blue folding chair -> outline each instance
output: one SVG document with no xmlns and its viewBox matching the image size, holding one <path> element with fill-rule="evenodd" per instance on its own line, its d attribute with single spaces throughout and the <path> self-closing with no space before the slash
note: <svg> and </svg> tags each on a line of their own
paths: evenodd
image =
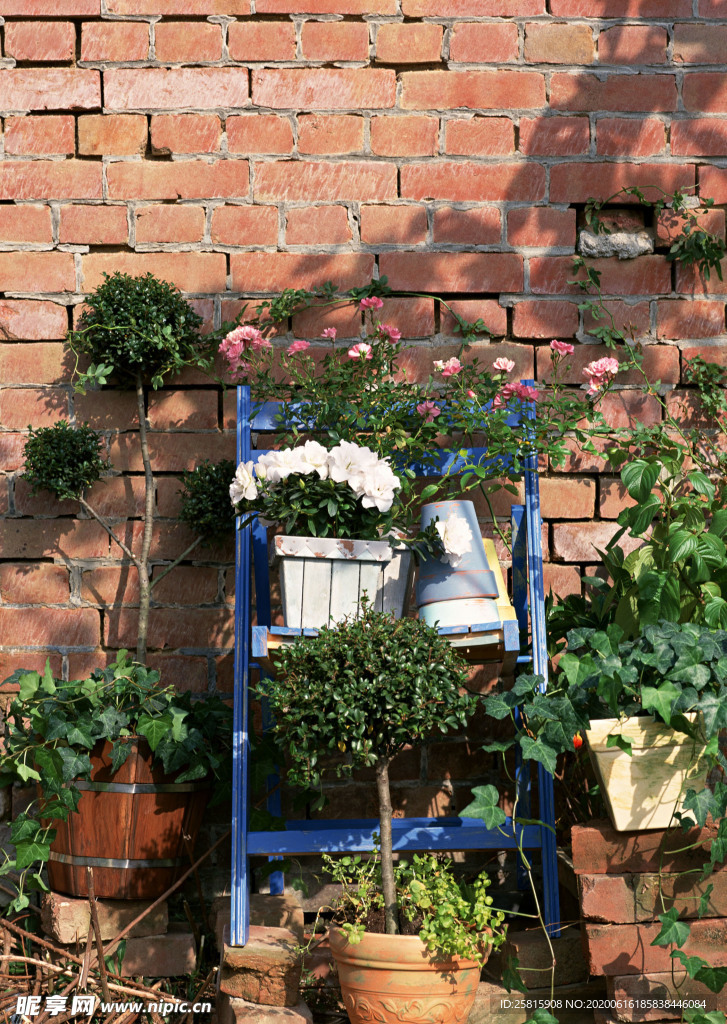
<svg viewBox="0 0 727 1024">
<path fill-rule="evenodd" d="M 288 820 L 284 831 L 249 831 L 249 684 L 251 668 L 264 674 L 270 645 L 316 631 L 271 627 L 271 618 L 266 531 L 257 520 L 236 532 L 236 568 L 231 917 L 230 944 L 245 946 L 249 932 L 250 856 L 266 856 L 270 859 L 307 854 L 367 852 L 372 850 L 379 820 Z M 541 824 L 518 825 L 509 818 L 503 828 L 490 830 L 479 820 L 456 818 L 405 818 L 392 821 L 394 851 L 506 850 L 519 848 L 541 851 L 543 870 L 543 916 L 550 936 L 560 935 L 560 919 L 552 776 L 538 764 L 538 784 Z M 533 670 L 547 682 L 548 659 L 546 641 L 540 505 L 536 455 L 531 455 L 525 462 L 525 504 L 512 506 L 513 603 L 518 622 L 488 623 L 487 628 L 502 627 L 497 660 L 506 659 L 510 664 L 532 662 Z M 254 460 L 267 449 L 252 449 L 252 432 L 279 430 L 275 416 L 281 405 L 268 402 L 254 414 L 249 385 L 237 388 L 237 462 Z M 468 464 L 479 464 L 488 456 L 485 448 L 474 448 L 442 461 L 439 467 L 422 469 L 422 475 L 456 471 Z M 520 816 L 529 817 L 530 764 L 517 765 Z M 481 626 L 440 628 L 445 633 L 476 644 Z M 527 634 L 529 617 L 533 655 L 519 655 L 519 633 Z M 258 626 L 251 625 L 251 585 L 254 564 Z M 283 874 L 275 870 L 270 877 L 271 893 L 283 892 Z M 280 814 L 278 791 L 269 799 L 268 810 Z M 535 414 L 533 405 L 522 420 L 524 429 Z M 263 728 L 271 725 L 263 708 Z"/>
</svg>

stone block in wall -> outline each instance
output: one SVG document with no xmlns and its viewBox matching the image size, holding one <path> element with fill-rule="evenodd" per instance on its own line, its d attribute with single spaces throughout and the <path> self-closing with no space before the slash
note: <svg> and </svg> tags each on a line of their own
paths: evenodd
<svg viewBox="0 0 727 1024">
<path fill-rule="evenodd" d="M 77 898 L 54 892 L 41 895 L 41 926 L 45 934 L 55 941 L 65 945 L 77 942 L 85 942 L 90 924 L 90 907 L 87 899 Z M 104 900 L 96 902 L 101 939 L 105 942 L 111 940 L 147 908 L 151 906 L 152 901 L 130 900 Z M 129 940 L 138 937 L 166 934 L 168 927 L 168 905 L 164 901 L 139 921 L 128 934 Z"/>
<path fill-rule="evenodd" d="M 676 973 L 676 982 L 670 971 L 643 975 L 624 975 L 607 979 L 608 998 L 617 1004 L 612 1011 L 618 1021 L 631 1022 L 681 1020 L 681 1010 L 678 1006 L 670 1007 L 665 1004 L 672 1002 L 696 1000 L 703 1004 L 705 1012 L 718 1011 L 727 1012 L 727 989 L 720 993 L 711 992 L 706 986 L 695 981 L 684 974 Z M 655 1004 L 651 1006 L 628 1005 L 639 1002 Z"/>
<path fill-rule="evenodd" d="M 517 958 L 519 962 L 519 971 L 523 981 L 529 990 L 544 987 L 550 982 L 550 971 L 552 963 L 552 953 L 546 937 L 541 929 L 511 933 L 502 949 L 492 956 L 488 964 L 488 974 L 499 975 L 508 958 Z M 579 927 L 562 930 L 561 936 L 553 941 L 553 949 L 556 958 L 555 975 L 555 984 L 559 986 L 575 984 L 587 980 L 588 976 L 582 950 L 582 941 Z"/>
<path fill-rule="evenodd" d="M 579 875 L 580 903 L 582 916 L 589 920 L 617 923 L 630 923 L 652 921 L 660 913 L 676 906 L 681 917 L 694 918 L 698 916 L 699 899 L 710 885 L 712 890 L 706 912 L 700 916 L 712 918 L 727 917 L 727 870 L 713 872 L 706 880 L 695 881 L 695 875 L 663 874 Z"/>
<path fill-rule="evenodd" d="M 310 1010 L 304 1002 L 300 1001 L 293 1007 L 263 1006 L 237 997 L 231 996 L 224 992 L 219 992 L 216 1000 L 217 1024 L 312 1024 L 313 1018 Z"/>
<path fill-rule="evenodd" d="M 286 929 L 251 925 L 248 943 L 243 947 L 229 946 L 226 940 L 223 944 L 219 985 L 220 991 L 228 995 L 266 1006 L 293 1007 L 298 1003 L 301 971 L 301 958 L 297 951 L 297 940 L 293 932 Z"/>
<path fill-rule="evenodd" d="M 685 833 L 672 833 L 666 842 L 662 860 L 661 849 L 665 834 L 665 830 L 650 830 L 643 832 L 618 832 L 605 820 L 594 820 L 585 825 L 574 826 L 572 830 L 572 852 L 575 874 L 613 874 L 673 872 L 699 868 L 709 859 L 708 848 L 717 831 L 717 825 L 709 825 L 702 829 L 692 829 Z M 678 853 L 672 852 L 697 843 L 701 844 L 696 849 Z"/>
<path fill-rule="evenodd" d="M 303 909 L 297 896 L 289 893 L 274 895 L 253 892 L 250 896 L 250 926 L 261 926 L 287 929 L 295 935 L 298 941 L 302 942 L 304 934 L 304 920 Z M 224 930 L 230 926 L 230 895 L 218 896 L 213 902 L 210 911 L 210 925 L 216 937 L 218 949 L 222 949 L 224 941 Z"/>
<path fill-rule="evenodd" d="M 590 973 L 597 976 L 604 975 L 608 977 L 666 972 L 671 969 L 670 947 L 651 945 L 662 927 L 658 921 L 653 923 L 626 924 L 594 923 L 585 922 L 583 927 L 585 955 Z M 701 956 L 713 967 L 727 967 L 727 919 L 705 919 L 691 922 L 690 936 L 681 948 L 689 956 Z"/>
</svg>

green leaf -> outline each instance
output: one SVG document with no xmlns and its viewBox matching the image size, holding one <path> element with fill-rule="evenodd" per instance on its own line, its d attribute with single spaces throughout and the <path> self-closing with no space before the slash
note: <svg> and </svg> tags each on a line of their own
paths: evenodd
<svg viewBox="0 0 727 1024">
<path fill-rule="evenodd" d="M 542 764 L 551 775 L 555 772 L 557 763 L 557 756 L 553 749 L 544 743 L 539 737 L 535 739 L 529 736 L 525 735 L 520 738 L 520 745 L 522 753 L 524 759 L 537 761 Z"/>
<path fill-rule="evenodd" d="M 700 828 L 704 828 L 707 817 L 711 814 L 715 807 L 715 800 L 710 788 L 706 787 L 698 792 L 691 789 L 687 790 L 683 805 L 683 810 L 694 814 L 697 823 Z"/>
<path fill-rule="evenodd" d="M 19 699 L 22 701 L 29 701 L 34 697 L 40 685 L 41 678 L 38 672 L 34 671 L 21 675 L 18 680 L 19 686 Z"/>
<path fill-rule="evenodd" d="M 152 751 L 155 751 L 158 745 L 171 730 L 172 723 L 170 715 L 166 715 L 156 718 L 152 718 L 146 715 L 139 717 L 137 725 L 138 732 L 146 738 Z"/>
<path fill-rule="evenodd" d="M 459 817 L 482 819 L 489 830 L 506 823 L 507 817 L 503 809 L 498 806 L 499 796 L 497 788 L 492 785 L 473 787 L 472 793 L 474 800 L 461 811 Z"/>
<path fill-rule="evenodd" d="M 44 673 L 41 687 L 44 692 L 53 695 L 56 691 L 56 686 L 50 664 L 50 660 L 49 657 L 46 661 Z"/>
<path fill-rule="evenodd" d="M 508 992 L 514 990 L 527 993 L 528 989 L 520 975 L 519 970 L 519 958 L 510 955 L 506 959 L 502 974 L 502 978 L 503 984 Z"/>
<path fill-rule="evenodd" d="M 665 946 L 673 944 L 680 947 L 685 943 L 689 936 L 690 932 L 690 926 L 686 923 L 678 919 L 679 912 L 675 907 L 667 912 L 658 916 L 661 926 L 660 931 L 651 944 L 652 945 Z"/>
<path fill-rule="evenodd" d="M 641 687 L 642 706 L 646 710 L 656 712 L 667 725 L 671 723 L 673 705 L 681 693 L 681 688 L 677 688 L 671 681 L 667 680 L 657 688 L 645 685 Z"/>
<path fill-rule="evenodd" d="M 533 1024 L 559 1024 L 558 1019 L 551 1014 L 547 1009 L 541 1007 L 536 1009 L 533 1016 L 528 1019 Z"/>
<path fill-rule="evenodd" d="M 658 462 L 647 462 L 641 459 L 637 459 L 625 465 L 621 472 L 621 478 L 630 496 L 640 503 L 645 502 L 658 478 L 660 469 Z"/>
<path fill-rule="evenodd" d="M 668 545 L 669 556 L 673 562 L 681 561 L 694 554 L 697 550 L 697 538 L 692 534 L 686 530 L 679 530 L 670 537 Z"/>
<path fill-rule="evenodd" d="M 697 913 L 700 918 L 704 917 L 710 909 L 710 901 L 714 886 L 711 882 L 700 896 Z"/>
<path fill-rule="evenodd" d="M 606 744 L 607 748 L 616 746 L 628 755 L 632 757 L 632 744 L 629 739 L 620 734 L 608 735 Z"/>
</svg>

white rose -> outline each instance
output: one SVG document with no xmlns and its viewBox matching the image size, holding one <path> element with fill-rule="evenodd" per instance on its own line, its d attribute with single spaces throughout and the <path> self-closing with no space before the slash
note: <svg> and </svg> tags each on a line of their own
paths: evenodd
<svg viewBox="0 0 727 1024">
<path fill-rule="evenodd" d="M 233 506 L 244 500 L 252 501 L 259 495 L 253 474 L 253 461 L 245 463 L 241 462 L 238 466 L 233 481 L 230 486 L 230 496 Z"/>
<path fill-rule="evenodd" d="M 389 511 L 395 498 L 395 490 L 401 487 L 401 483 L 399 479 L 385 460 L 379 460 L 376 465 L 366 470 L 362 478 L 362 506 L 368 508 L 376 506 L 378 511 L 384 513 Z"/>
<path fill-rule="evenodd" d="M 347 441 L 343 441 L 328 452 L 328 468 L 330 478 L 337 482 L 349 483 L 353 490 L 358 489 L 355 481 L 362 477 L 367 467 L 372 467 L 379 461 L 377 454 L 367 447 L 358 445 Z"/>
<path fill-rule="evenodd" d="M 450 512 L 449 517 L 443 522 L 439 520 L 436 524 L 436 529 L 441 539 L 445 554 L 441 557 L 441 561 L 455 567 L 459 565 L 464 554 L 472 549 L 472 536 L 470 528 L 466 520 L 455 513 Z"/>
<path fill-rule="evenodd" d="M 307 440 L 303 446 L 293 450 L 299 453 L 299 472 L 308 473 L 317 472 L 321 480 L 328 478 L 328 451 L 324 446 L 317 442 L 312 440 Z"/>
<path fill-rule="evenodd" d="M 294 449 L 287 449 L 282 451 L 275 450 L 259 457 L 257 464 L 257 474 L 260 479 L 265 478 L 272 485 L 276 484 L 294 472 L 303 472 L 298 467 L 299 457 L 293 455 Z"/>
</svg>

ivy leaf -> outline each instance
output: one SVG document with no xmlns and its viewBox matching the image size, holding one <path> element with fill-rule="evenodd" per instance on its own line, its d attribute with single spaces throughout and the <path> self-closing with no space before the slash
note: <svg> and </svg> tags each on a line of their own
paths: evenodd
<svg viewBox="0 0 727 1024">
<path fill-rule="evenodd" d="M 112 756 L 111 760 L 112 766 L 112 771 L 115 772 L 123 765 L 131 753 L 131 745 L 128 743 L 123 743 L 117 742 L 112 749 Z"/>
<path fill-rule="evenodd" d="M 34 671 L 20 675 L 18 680 L 19 686 L 19 698 L 21 702 L 30 700 L 34 697 L 40 685 L 40 676 L 38 672 Z"/>
<path fill-rule="evenodd" d="M 56 686 L 50 664 L 50 660 L 49 657 L 46 661 L 41 689 L 46 693 L 51 695 L 56 692 Z"/>
<path fill-rule="evenodd" d="M 671 951 L 670 955 L 672 959 L 677 960 L 681 963 L 690 978 L 694 979 L 699 971 L 704 967 L 705 961 L 700 956 L 690 956 L 680 949 Z"/>
<path fill-rule="evenodd" d="M 650 945 L 654 945 L 665 946 L 673 944 L 680 947 L 685 943 L 690 934 L 690 926 L 686 923 L 678 919 L 679 912 L 675 907 L 663 914 L 657 916 L 661 924 L 661 930 Z"/>
<path fill-rule="evenodd" d="M 558 1019 L 551 1014 L 547 1009 L 541 1007 L 541 1008 L 536 1009 L 533 1015 L 529 1020 L 533 1024 L 559 1024 Z"/>
<path fill-rule="evenodd" d="M 473 787 L 472 793 L 474 800 L 460 812 L 459 817 L 482 819 L 489 830 L 506 823 L 507 817 L 503 809 L 498 806 L 499 796 L 497 788 L 492 785 Z"/>
<path fill-rule="evenodd" d="M 649 686 L 642 686 L 641 691 L 642 705 L 645 710 L 655 711 L 667 725 L 671 722 L 673 704 L 682 692 L 668 679 L 657 688 Z"/>
<path fill-rule="evenodd" d="M 508 992 L 514 990 L 527 993 L 527 987 L 520 976 L 519 969 L 519 958 L 512 956 L 508 956 L 505 961 L 505 965 L 502 974 L 502 982 Z"/>
<path fill-rule="evenodd" d="M 146 738 L 152 751 L 155 751 L 158 745 L 171 729 L 172 723 L 170 715 L 165 715 L 155 718 L 144 715 L 139 717 L 137 725 L 138 732 Z"/>
<path fill-rule="evenodd" d="M 720 992 L 727 982 L 727 967 L 713 967 L 703 962 L 704 964 L 694 977 L 696 981 L 702 983 L 712 991 L 716 993 Z M 719 1024 L 723 1024 L 722 1020 Z"/>
<path fill-rule="evenodd" d="M 715 808 L 715 802 L 714 797 L 709 788 L 705 787 L 703 790 L 695 791 L 691 789 L 687 790 L 683 805 L 683 810 L 693 812 L 697 823 L 700 828 L 704 827 L 707 817 Z"/>
<path fill-rule="evenodd" d="M 487 715 L 498 720 L 504 719 L 510 716 L 512 712 L 512 707 L 505 700 L 503 694 L 494 694 L 487 697 L 485 701 L 485 710 Z"/>
<path fill-rule="evenodd" d="M 69 726 L 66 738 L 69 745 L 76 745 L 90 749 L 94 746 L 95 738 L 90 731 L 88 723 L 79 723 Z"/>
<path fill-rule="evenodd" d="M 16 855 L 15 862 L 18 869 L 28 867 L 38 861 L 44 862 L 48 861 L 50 853 L 50 846 L 55 834 L 55 830 L 51 830 L 52 836 L 49 832 L 49 838 L 45 841 L 24 841 L 16 844 Z"/>
<path fill-rule="evenodd" d="M 714 887 L 714 886 L 711 882 L 700 896 L 698 907 L 698 916 L 701 918 L 705 916 L 709 909 L 710 905 L 710 900 Z"/>
<path fill-rule="evenodd" d="M 522 753 L 524 759 L 537 761 L 542 764 L 549 773 L 553 774 L 556 768 L 557 756 L 553 749 L 542 742 L 540 738 L 534 739 L 529 736 L 525 735 L 520 738 L 520 745 Z"/>
</svg>

